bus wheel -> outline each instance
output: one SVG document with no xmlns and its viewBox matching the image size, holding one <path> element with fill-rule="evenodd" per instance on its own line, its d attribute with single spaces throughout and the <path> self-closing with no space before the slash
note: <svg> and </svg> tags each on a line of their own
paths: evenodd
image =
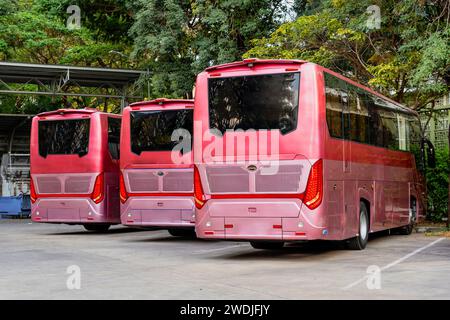
<svg viewBox="0 0 450 320">
<path fill-rule="evenodd" d="M 108 224 L 83 224 L 84 228 L 88 231 L 101 232 L 107 232 L 110 227 L 110 225 Z"/>
<path fill-rule="evenodd" d="M 253 248 L 257 249 L 276 250 L 283 248 L 284 244 L 284 242 L 274 242 L 256 241 L 251 241 L 250 243 Z"/>
<path fill-rule="evenodd" d="M 348 249 L 353 250 L 364 250 L 368 242 L 369 230 L 369 216 L 367 208 L 365 203 L 361 201 L 360 204 L 359 227 L 358 236 L 347 241 L 347 245 Z"/>
<path fill-rule="evenodd" d="M 416 205 L 417 205 L 416 201 L 413 197 L 410 202 L 410 223 L 406 226 L 399 228 L 399 233 L 402 235 L 410 235 L 412 232 L 413 231 L 416 219 L 416 215 L 417 209 Z"/>
<path fill-rule="evenodd" d="M 182 237 L 195 238 L 196 236 L 195 230 L 185 229 L 168 229 L 169 234 L 176 237 Z"/>
</svg>

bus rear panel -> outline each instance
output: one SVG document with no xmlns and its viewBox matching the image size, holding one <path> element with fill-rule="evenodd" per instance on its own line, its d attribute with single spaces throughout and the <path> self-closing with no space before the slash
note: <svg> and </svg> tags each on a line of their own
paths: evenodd
<svg viewBox="0 0 450 320">
<path fill-rule="evenodd" d="M 125 108 L 121 142 L 121 220 L 123 225 L 139 227 L 160 227 L 175 231 L 185 229 L 193 230 L 195 221 L 193 215 L 193 162 L 191 148 L 193 122 L 193 100 L 184 100 L 157 99 L 152 101 L 137 103 Z M 176 146 L 185 146 L 179 151 Z"/>
<path fill-rule="evenodd" d="M 31 182 L 32 220 L 36 222 L 78 224 L 88 225 L 97 224 L 106 226 L 120 223 L 118 190 L 119 182 L 119 156 L 120 116 L 99 112 L 93 109 L 60 109 L 60 110 L 39 114 L 33 120 L 32 126 L 30 155 L 31 169 Z"/>
</svg>

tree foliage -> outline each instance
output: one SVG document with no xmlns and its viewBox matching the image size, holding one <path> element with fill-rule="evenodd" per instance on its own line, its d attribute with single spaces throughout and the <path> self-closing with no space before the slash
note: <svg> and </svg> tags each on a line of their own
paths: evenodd
<svg viewBox="0 0 450 320">
<path fill-rule="evenodd" d="M 263 37 L 252 42 L 253 46 L 243 57 L 254 57 L 300 59 L 318 63 L 342 73 L 356 80 L 367 84 L 402 103 L 406 103 L 416 109 L 422 108 L 430 102 L 448 92 L 450 81 L 450 32 L 449 19 L 450 3 L 445 0 L 424 1 L 410 0 L 397 1 L 393 0 L 346 0 L 325 0 L 318 6 L 316 1 L 299 1 L 299 17 L 294 21 L 283 24 L 268 37 Z M 369 24 L 371 14 L 367 12 L 367 8 L 374 4 L 378 5 L 381 10 L 379 29 Z"/>
<path fill-rule="evenodd" d="M 209 65 L 229 62 L 241 59 L 242 55 L 250 48 L 250 40 L 269 35 L 276 27 L 285 7 L 282 0 L 224 0 L 220 1 L 206 0 L 135 0 L 130 2 L 129 7 L 134 12 L 134 23 L 130 31 L 130 35 L 134 40 L 133 58 L 138 60 L 141 66 L 148 68 L 152 71 L 152 94 L 156 96 L 190 97 L 195 79 L 195 75 Z"/>
<path fill-rule="evenodd" d="M 449 153 L 448 148 L 436 151 L 436 168 L 428 169 L 427 174 L 427 190 L 429 211 L 433 220 L 436 221 L 442 221 L 442 218 L 447 217 L 448 209 L 448 187 L 450 170 Z"/>
<path fill-rule="evenodd" d="M 47 64 L 63 64 L 84 66 L 121 68 L 133 66 L 128 56 L 131 51 L 131 41 L 126 32 L 131 22 L 123 3 L 111 0 L 95 1 L 78 1 L 81 8 L 81 29 L 70 30 L 66 25 L 66 21 L 69 15 L 66 11 L 69 4 L 77 4 L 76 1 L 42 0 L 22 0 L 12 1 L 0 0 L 0 60 Z M 102 102 L 104 108 L 109 108 L 106 101 L 97 99 L 67 98 L 53 98 L 22 96 L 0 96 L 0 108 L 5 112 L 23 112 L 34 113 L 61 106 L 74 107 L 95 106 Z M 115 25 L 118 29 L 113 33 Z M 107 13 L 106 10 L 111 10 L 111 14 Z M 29 88 L 33 90 L 31 83 Z M 115 7 L 111 6 L 116 3 Z"/>
</svg>

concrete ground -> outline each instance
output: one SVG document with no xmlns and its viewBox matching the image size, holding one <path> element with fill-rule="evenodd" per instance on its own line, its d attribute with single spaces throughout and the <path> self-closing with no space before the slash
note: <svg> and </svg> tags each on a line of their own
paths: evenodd
<svg viewBox="0 0 450 320">
<path fill-rule="evenodd" d="M 32 223 L 28 220 L 2 220 L 0 224 L 0 299 L 394 299 L 450 299 L 450 239 L 429 237 L 416 233 L 410 236 L 392 235 L 380 235 L 373 237 L 365 251 L 348 251 L 334 243 L 310 243 L 290 245 L 279 251 L 255 250 L 246 242 L 215 242 L 172 237 L 165 231 L 138 231 L 118 226 L 105 234 L 87 233 L 81 226 L 51 225 Z M 80 283 L 80 289 L 68 289 L 67 281 L 73 287 Z M 79 266 L 80 282 L 75 279 Z"/>
</svg>

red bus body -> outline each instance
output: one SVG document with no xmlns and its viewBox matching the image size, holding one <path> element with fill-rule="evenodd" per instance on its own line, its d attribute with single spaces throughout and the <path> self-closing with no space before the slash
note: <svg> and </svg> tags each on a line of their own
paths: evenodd
<svg viewBox="0 0 450 320">
<path fill-rule="evenodd" d="M 365 87 L 318 65 L 302 61 L 250 59 L 209 68 L 197 76 L 194 116 L 194 142 L 196 221 L 197 236 L 204 239 L 289 241 L 302 240 L 341 240 L 353 238 L 358 235 L 360 200 L 367 204 L 370 221 L 370 233 L 408 225 L 411 219 L 410 214 L 411 201 L 417 200 L 417 216 L 423 214 L 423 192 L 421 176 L 416 169 L 415 159 L 412 153 L 398 150 L 394 150 L 349 140 L 331 137 L 327 123 L 326 112 L 325 73 L 358 89 L 389 102 L 409 118 L 417 118 L 417 114 Z M 214 79 L 268 75 L 283 75 L 288 73 L 299 73 L 300 82 L 298 99 L 297 122 L 295 129 L 279 136 L 279 150 L 277 154 L 261 153 L 271 134 L 256 130 L 245 143 L 245 150 L 239 145 L 227 163 L 223 161 L 228 142 L 247 133 L 243 132 L 233 134 L 226 132 L 221 136 L 210 134 L 210 116 L 208 88 Z M 278 171 L 274 174 L 262 174 L 261 170 L 265 165 L 263 160 L 270 160 L 272 155 L 279 158 Z M 250 148 L 250 139 L 258 141 L 258 148 Z M 211 141 L 218 147 L 211 151 Z"/>
<path fill-rule="evenodd" d="M 177 163 L 172 160 L 172 150 L 161 150 L 157 147 L 151 151 L 143 151 L 139 154 L 132 150 L 132 137 L 131 130 L 136 127 L 131 120 L 133 113 L 140 114 L 159 114 L 163 116 L 169 113 L 189 112 L 190 120 L 192 128 L 192 118 L 193 100 L 178 100 L 161 98 L 156 100 L 134 103 L 124 109 L 121 136 L 121 159 L 120 163 L 121 175 L 121 220 L 123 225 L 142 227 L 160 227 L 170 229 L 190 229 L 192 232 L 195 226 L 193 195 L 193 163 L 192 152 L 184 154 L 182 163 Z M 149 124 L 149 130 L 157 130 Z M 138 132 L 139 136 L 143 136 L 142 132 Z M 156 139 L 154 136 L 149 139 Z"/>
<path fill-rule="evenodd" d="M 120 131 L 120 115 L 108 114 L 92 109 L 60 109 L 60 110 L 42 113 L 34 117 L 32 122 L 30 155 L 31 177 L 32 221 L 37 222 L 91 225 L 108 225 L 120 223 L 119 202 L 119 160 L 113 158 L 109 150 L 109 143 L 113 144 L 114 140 L 108 141 L 109 121 L 116 121 Z M 64 123 L 69 124 L 84 121 L 87 142 L 86 143 L 86 154 L 42 154 L 44 137 L 49 131 L 39 134 L 40 126 L 46 125 L 51 126 L 60 124 L 61 129 Z M 71 137 L 70 141 L 61 142 L 64 136 L 55 137 L 53 142 L 57 146 L 52 148 L 62 149 L 66 147 L 57 143 L 69 145 L 78 139 Z"/>
</svg>

